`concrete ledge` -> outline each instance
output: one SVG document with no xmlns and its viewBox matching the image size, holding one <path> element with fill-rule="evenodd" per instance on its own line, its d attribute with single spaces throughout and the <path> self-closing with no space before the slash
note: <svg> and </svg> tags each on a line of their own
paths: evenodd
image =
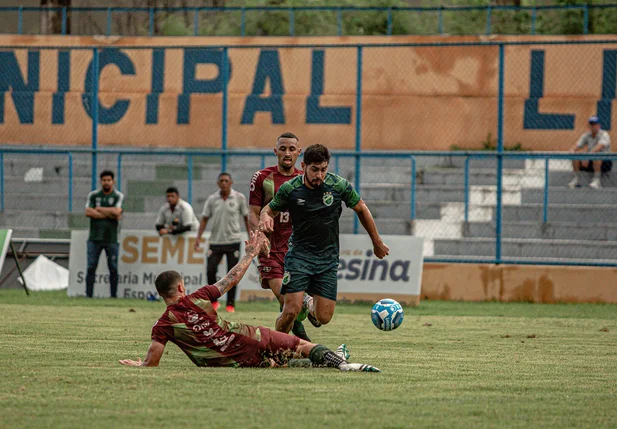
<svg viewBox="0 0 617 429">
<path fill-rule="evenodd" d="M 421 299 L 477 301 L 527 302 L 546 303 L 566 302 L 573 303 L 617 303 L 617 268 L 546 266 L 520 266 L 473 264 L 436 264 L 424 263 Z"/>
</svg>

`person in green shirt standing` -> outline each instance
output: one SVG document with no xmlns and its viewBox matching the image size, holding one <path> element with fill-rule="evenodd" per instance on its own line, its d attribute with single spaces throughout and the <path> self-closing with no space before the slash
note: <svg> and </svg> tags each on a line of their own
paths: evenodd
<svg viewBox="0 0 617 429">
<path fill-rule="evenodd" d="M 289 243 L 289 250 L 285 257 L 285 273 L 283 278 L 281 292 L 284 296 L 283 310 L 276 322 L 276 331 L 288 332 L 303 308 L 307 308 L 309 321 L 316 327 L 329 323 L 334 313 L 337 295 L 337 275 L 339 263 L 339 219 L 342 213 L 342 203 L 354 211 L 372 241 L 374 255 L 381 260 L 390 252 L 388 246 L 382 241 L 370 211 L 360 196 L 348 181 L 341 177 L 328 172 L 330 153 L 327 147 L 319 144 L 307 147 L 302 164 L 303 174 L 282 184 L 271 202 L 261 210 L 259 229 L 265 233 L 273 232 L 274 218 L 284 211 L 289 210 L 292 226 L 292 233 Z"/>
<path fill-rule="evenodd" d="M 124 195 L 114 188 L 114 172 L 105 169 L 100 175 L 101 189 L 90 192 L 87 198 L 85 215 L 90 218 L 90 229 L 87 244 L 87 260 L 86 297 L 93 297 L 96 272 L 101 252 L 105 249 L 110 276 L 110 294 L 112 298 L 117 298 L 118 274 L 118 240 L 119 222 L 122 216 Z"/>
</svg>

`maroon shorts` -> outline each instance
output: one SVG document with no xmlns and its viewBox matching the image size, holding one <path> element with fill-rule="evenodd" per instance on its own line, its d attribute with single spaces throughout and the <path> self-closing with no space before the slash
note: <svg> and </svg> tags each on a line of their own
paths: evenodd
<svg viewBox="0 0 617 429">
<path fill-rule="evenodd" d="M 270 367 L 270 359 L 274 360 L 277 364 L 282 365 L 286 364 L 293 356 L 300 341 L 298 337 L 288 334 L 272 330 L 268 328 L 260 326 L 259 329 L 261 336 L 258 346 L 251 351 L 244 359 L 238 359 L 244 367 Z"/>
<path fill-rule="evenodd" d="M 260 281 L 262 289 L 269 289 L 268 280 L 273 279 L 282 279 L 284 276 L 284 263 L 285 253 L 279 252 L 274 253 L 270 253 L 269 258 L 261 257 L 259 261 L 260 263 L 258 267 L 260 275 Z"/>
</svg>

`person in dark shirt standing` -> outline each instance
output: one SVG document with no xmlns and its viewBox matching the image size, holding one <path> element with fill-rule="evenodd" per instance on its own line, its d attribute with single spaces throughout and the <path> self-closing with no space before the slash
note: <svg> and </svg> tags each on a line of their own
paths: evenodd
<svg viewBox="0 0 617 429">
<path fill-rule="evenodd" d="M 90 218 L 90 229 L 87 244 L 87 260 L 86 293 L 87 298 L 93 296 L 96 272 L 100 255 L 104 249 L 110 274 L 110 294 L 112 298 L 117 298 L 118 274 L 118 240 L 119 222 L 122 216 L 124 195 L 114 188 L 114 172 L 105 169 L 100 175 L 101 189 L 90 192 L 87 199 L 85 215 Z"/>
</svg>

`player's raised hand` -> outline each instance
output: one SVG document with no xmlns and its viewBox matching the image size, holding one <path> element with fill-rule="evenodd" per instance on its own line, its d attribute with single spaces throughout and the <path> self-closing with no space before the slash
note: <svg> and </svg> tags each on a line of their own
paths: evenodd
<svg viewBox="0 0 617 429">
<path fill-rule="evenodd" d="M 256 253 L 265 256 L 269 256 L 270 247 L 270 243 L 266 236 L 262 232 L 256 231 L 250 231 L 249 236 L 249 240 L 245 242 L 246 245 L 245 250 L 247 254 L 255 252 Z"/>
<path fill-rule="evenodd" d="M 123 365 L 130 366 L 141 366 L 142 364 L 141 358 L 139 356 L 137 361 L 127 359 L 125 360 L 119 360 L 119 363 Z"/>
<path fill-rule="evenodd" d="M 389 254 L 389 247 L 382 241 L 377 242 L 379 243 L 374 243 L 374 247 L 373 251 L 375 255 L 378 259 L 382 259 Z"/>
</svg>

